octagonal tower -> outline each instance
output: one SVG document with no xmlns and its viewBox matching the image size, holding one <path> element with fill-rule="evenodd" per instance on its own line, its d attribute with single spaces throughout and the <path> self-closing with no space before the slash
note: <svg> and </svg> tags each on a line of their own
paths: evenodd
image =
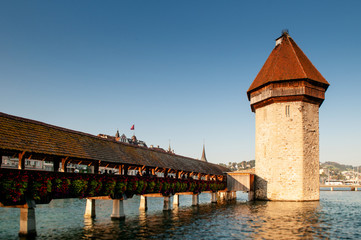
<svg viewBox="0 0 361 240">
<path fill-rule="evenodd" d="M 276 39 L 276 45 L 247 92 L 252 111 L 255 112 L 256 126 L 256 185 L 255 198 L 261 200 L 298 201 L 306 201 L 319 200 L 319 109 L 325 97 L 325 93 L 329 84 L 293 40 L 287 32 L 283 32 L 282 36 Z"/>
</svg>

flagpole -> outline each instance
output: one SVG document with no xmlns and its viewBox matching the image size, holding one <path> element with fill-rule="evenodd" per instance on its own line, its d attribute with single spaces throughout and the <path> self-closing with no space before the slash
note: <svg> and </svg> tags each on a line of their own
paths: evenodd
<svg viewBox="0 0 361 240">
<path fill-rule="evenodd" d="M 133 131 L 133 136 L 135 136 L 135 124 L 133 124 L 130 130 Z"/>
</svg>

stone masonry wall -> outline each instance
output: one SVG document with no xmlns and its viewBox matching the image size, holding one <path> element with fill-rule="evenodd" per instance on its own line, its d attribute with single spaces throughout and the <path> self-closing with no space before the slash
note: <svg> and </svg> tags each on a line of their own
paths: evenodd
<svg viewBox="0 0 361 240">
<path fill-rule="evenodd" d="M 274 103 L 255 110 L 256 122 L 256 198 L 266 200 L 298 201 L 319 200 L 319 171 L 318 118 L 318 105 L 299 101 L 291 102 Z"/>
<path fill-rule="evenodd" d="M 304 124 L 303 128 L 304 136 L 304 166 L 303 170 L 304 172 L 303 176 L 304 176 L 303 182 L 304 182 L 303 188 L 304 196 L 304 200 L 319 200 L 319 107 L 314 104 L 303 104 L 303 112 Z"/>
</svg>

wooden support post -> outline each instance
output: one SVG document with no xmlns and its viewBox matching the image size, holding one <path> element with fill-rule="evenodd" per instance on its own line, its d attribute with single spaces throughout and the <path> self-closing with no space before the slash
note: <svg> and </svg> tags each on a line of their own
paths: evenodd
<svg viewBox="0 0 361 240">
<path fill-rule="evenodd" d="M 198 206 L 199 204 L 199 195 L 197 194 L 193 194 L 192 197 L 192 206 Z"/>
<path fill-rule="evenodd" d="M 67 166 L 69 159 L 68 161 L 68 157 L 64 158 L 61 159 L 62 163 L 61 172 L 67 172 Z"/>
<path fill-rule="evenodd" d="M 59 171 L 60 161 L 58 158 L 55 158 L 53 161 L 53 172 L 58 172 Z"/>
<path fill-rule="evenodd" d="M 93 173 L 95 174 L 99 174 L 99 165 L 100 165 L 99 161 L 98 161 L 94 163 L 94 168 Z"/>
<path fill-rule="evenodd" d="M 129 167 L 128 165 L 124 165 L 124 176 L 127 176 L 128 175 L 128 171 Z"/>
<path fill-rule="evenodd" d="M 217 193 L 216 192 L 212 192 L 211 195 L 211 203 L 217 203 L 217 195 L 216 197 Z"/>
<path fill-rule="evenodd" d="M 36 225 L 35 212 L 35 208 L 33 207 L 29 208 L 20 208 L 20 227 L 19 236 L 32 236 L 32 237 L 37 235 L 36 232 Z"/>
<path fill-rule="evenodd" d="M 111 220 L 114 220 L 125 219 L 124 209 L 123 204 L 123 200 L 115 199 L 113 201 L 113 210 L 111 216 Z"/>
<path fill-rule="evenodd" d="M 179 201 L 179 195 L 177 194 L 176 193 L 173 197 L 173 205 L 174 207 L 178 207 L 180 202 Z"/>
<path fill-rule="evenodd" d="M 165 199 L 164 200 L 163 211 L 167 211 L 171 210 L 170 201 L 170 197 L 168 196 L 163 198 Z"/>
<path fill-rule="evenodd" d="M 86 199 L 86 208 L 85 212 L 84 217 L 89 218 L 95 218 L 96 216 L 95 203 L 95 199 Z"/>
<path fill-rule="evenodd" d="M 147 197 L 141 196 L 140 203 L 140 205 L 139 210 L 146 211 L 147 211 Z"/>
<path fill-rule="evenodd" d="M 18 158 L 19 160 L 18 165 L 18 169 L 23 170 L 25 169 L 25 151 L 23 152 L 18 154 Z"/>
</svg>

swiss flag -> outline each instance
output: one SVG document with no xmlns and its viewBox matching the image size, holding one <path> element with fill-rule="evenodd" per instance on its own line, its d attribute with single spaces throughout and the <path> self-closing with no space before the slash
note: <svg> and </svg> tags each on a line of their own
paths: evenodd
<svg viewBox="0 0 361 240">
<path fill-rule="evenodd" d="M 130 129 L 130 130 L 134 130 L 134 123 L 131 128 Z"/>
</svg>

